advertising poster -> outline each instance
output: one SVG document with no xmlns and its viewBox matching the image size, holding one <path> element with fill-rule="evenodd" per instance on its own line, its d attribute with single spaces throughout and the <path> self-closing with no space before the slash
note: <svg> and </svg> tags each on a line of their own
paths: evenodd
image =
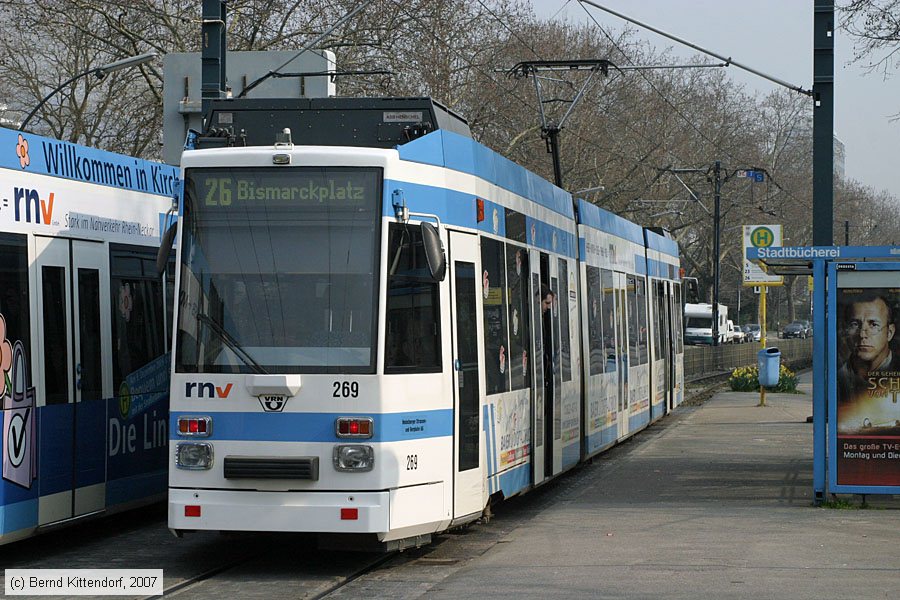
<svg viewBox="0 0 900 600">
<path fill-rule="evenodd" d="M 900 271 L 848 272 L 838 272 L 837 299 L 836 397 L 837 401 L 836 435 L 836 476 L 838 485 L 883 486 L 900 486 L 900 348 L 898 332 L 898 312 L 900 308 Z"/>
</svg>

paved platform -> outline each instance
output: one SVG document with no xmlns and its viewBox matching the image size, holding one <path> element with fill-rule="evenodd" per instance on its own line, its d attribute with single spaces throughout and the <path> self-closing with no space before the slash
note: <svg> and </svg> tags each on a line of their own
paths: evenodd
<svg viewBox="0 0 900 600">
<path fill-rule="evenodd" d="M 800 377 L 805 394 L 768 394 L 767 407 L 758 407 L 758 394 L 720 392 L 699 406 L 687 407 L 557 483 L 558 488 L 531 492 L 546 497 L 538 502 L 523 499 L 518 510 L 513 499 L 508 519 L 501 506 L 496 521 L 478 527 L 473 537 L 495 538 L 495 544 L 454 564 L 443 576 L 421 574 L 429 556 L 361 578 L 342 590 L 338 597 L 519 598 L 791 598 L 895 598 L 900 584 L 900 501 L 890 498 L 871 501 L 878 506 L 859 510 L 859 498 L 845 497 L 853 508 L 812 506 L 812 433 L 809 373 Z M 431 553 L 431 566 L 438 564 L 442 553 L 453 555 L 451 542 Z"/>
</svg>

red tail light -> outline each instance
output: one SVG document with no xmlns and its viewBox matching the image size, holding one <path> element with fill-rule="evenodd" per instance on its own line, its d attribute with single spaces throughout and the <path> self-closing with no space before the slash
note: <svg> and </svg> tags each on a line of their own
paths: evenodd
<svg viewBox="0 0 900 600">
<path fill-rule="evenodd" d="M 341 417 L 336 420 L 335 430 L 337 437 L 344 438 L 371 438 L 374 431 L 374 420 L 370 417 Z"/>
<path fill-rule="evenodd" d="M 207 416 L 178 416 L 178 434 L 184 436 L 208 437 L 211 432 L 212 418 Z"/>
</svg>

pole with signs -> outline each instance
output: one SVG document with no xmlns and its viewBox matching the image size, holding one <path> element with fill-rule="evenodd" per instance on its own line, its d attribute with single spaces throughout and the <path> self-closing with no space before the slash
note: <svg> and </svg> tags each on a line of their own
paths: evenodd
<svg viewBox="0 0 900 600">
<path fill-rule="evenodd" d="M 769 275 L 762 266 L 746 258 L 748 247 L 759 248 L 780 247 L 782 242 L 782 234 L 781 225 L 744 225 L 743 230 L 743 261 L 744 285 L 758 287 L 760 291 L 759 307 L 761 334 L 761 350 L 767 349 L 767 316 L 766 312 L 767 290 L 768 286 L 782 285 L 783 277 Z M 761 385 L 759 406 L 766 406 L 766 392 L 765 387 Z"/>
<path fill-rule="evenodd" d="M 766 308 L 767 294 L 767 286 L 760 286 L 760 298 L 759 305 L 761 324 L 760 322 L 761 334 L 760 340 L 761 342 L 760 350 L 764 350 L 767 346 Z M 766 406 L 766 391 L 764 386 L 760 385 L 760 398 L 758 406 Z"/>
</svg>

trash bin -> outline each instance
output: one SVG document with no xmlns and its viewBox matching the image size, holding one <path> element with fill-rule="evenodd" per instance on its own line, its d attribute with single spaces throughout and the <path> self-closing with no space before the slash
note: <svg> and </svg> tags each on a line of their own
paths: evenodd
<svg viewBox="0 0 900 600">
<path fill-rule="evenodd" d="M 767 348 L 758 352 L 758 360 L 759 382 L 761 386 L 768 387 L 772 387 L 778 384 L 780 372 L 780 361 L 781 353 L 778 348 Z"/>
</svg>

